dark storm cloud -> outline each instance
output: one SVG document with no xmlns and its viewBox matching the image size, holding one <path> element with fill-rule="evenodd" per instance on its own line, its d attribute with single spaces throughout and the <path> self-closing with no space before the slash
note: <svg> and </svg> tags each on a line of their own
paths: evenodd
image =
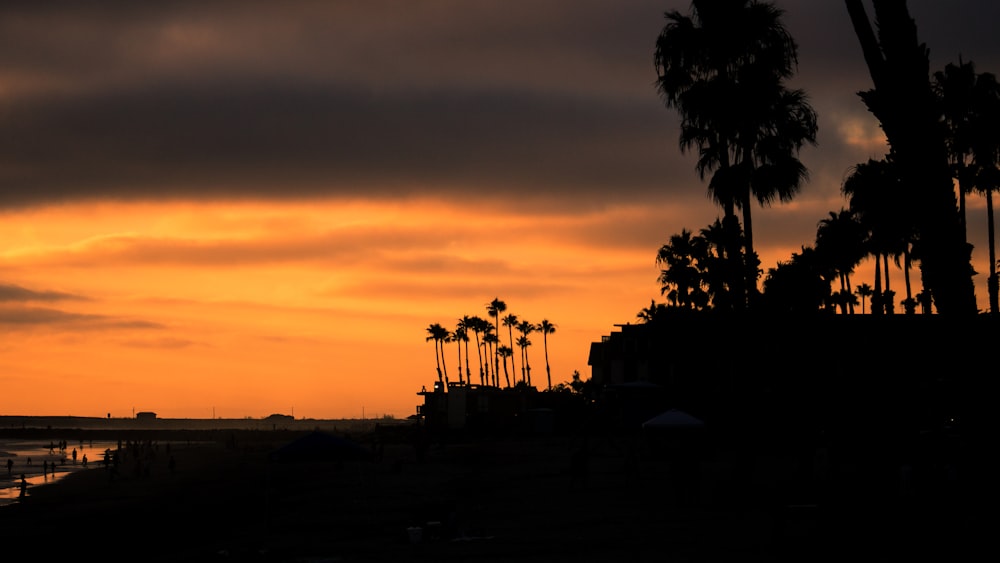
<svg viewBox="0 0 1000 563">
<path fill-rule="evenodd" d="M 676 115 L 662 106 L 653 87 L 652 51 L 666 9 L 688 10 L 688 1 L 572 2 L 561 0 L 522 2 L 429 0 L 420 2 L 173 2 L 169 3 L 71 2 L 13 2 L 0 6 L 0 207 L 13 207 L 78 199 L 261 198 L 291 198 L 333 195 L 392 197 L 415 192 L 453 197 L 564 197 L 575 204 L 599 200 L 640 201 L 650 191 L 700 191 L 691 160 L 677 153 Z M 833 120 L 867 113 L 855 94 L 870 84 L 843 2 L 776 1 L 786 12 L 786 23 L 800 44 L 800 68 L 794 86 L 805 88 L 820 115 L 821 156 L 809 156 L 827 178 L 857 161 L 856 150 L 842 143 Z M 911 11 L 938 67 L 962 54 L 982 71 L 995 71 L 998 51 L 993 27 L 1000 17 L 999 3 L 910 1 Z"/>
<path fill-rule="evenodd" d="M 96 197 L 125 198 L 215 196 L 317 196 L 332 192 L 351 195 L 379 195 L 371 189 L 387 189 L 389 196 L 434 187 L 445 189 L 520 187 L 524 189 L 578 190 L 615 184 L 649 186 L 650 180 L 662 177 L 667 153 L 662 137 L 669 116 L 648 109 L 532 94 L 495 92 L 440 92 L 432 95 L 376 94 L 351 88 L 300 89 L 258 84 L 232 85 L 228 88 L 157 89 L 92 96 L 27 100 L 8 111 L 0 140 L 0 174 L 4 206 L 39 200 Z"/>
</svg>

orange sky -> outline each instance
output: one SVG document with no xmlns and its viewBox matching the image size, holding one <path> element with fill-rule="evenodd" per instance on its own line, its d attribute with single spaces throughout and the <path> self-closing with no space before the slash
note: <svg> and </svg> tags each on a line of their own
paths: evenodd
<svg viewBox="0 0 1000 563">
<path fill-rule="evenodd" d="M 548 342 L 553 383 L 569 381 L 574 370 L 588 377 L 588 347 L 660 297 L 654 257 L 673 233 L 707 227 L 719 215 L 691 159 L 677 150 L 678 118 L 655 93 L 652 51 L 667 9 L 687 10 L 690 3 L 641 0 L 625 2 L 463 0 L 335 2 L 245 0 L 237 13 L 226 3 L 151 3 L 127 12 L 99 2 L 64 11 L 44 3 L 6 3 L 0 7 L 0 415 L 128 416 L 150 410 L 162 417 L 263 417 L 277 412 L 314 419 L 413 415 L 421 387 L 436 381 L 434 346 L 424 338 L 432 322 L 452 329 L 462 315 L 486 316 L 486 304 L 499 297 L 519 319 L 557 325 Z M 800 154 L 811 176 L 794 202 L 754 211 L 754 241 L 765 271 L 814 241 L 817 222 L 846 205 L 839 188 L 853 165 L 886 153 L 882 132 L 856 94 L 871 82 L 842 2 L 778 1 L 799 47 L 799 68 L 790 86 L 804 89 L 819 115 L 819 143 Z M 1000 71 L 995 29 L 1000 4 L 976 0 L 909 0 L 921 38 L 930 44 L 933 71 L 962 56 L 983 71 Z M 986 231 L 983 199 L 972 195 L 968 215 L 980 309 L 986 307 Z M 534 333 L 529 351 L 536 386 L 545 381 L 542 336 Z M 870 261 L 862 264 L 851 283 L 873 283 Z M 892 270 L 892 286 L 903 299 L 902 274 Z M 449 377 L 456 378 L 456 350 L 450 346 Z"/>
<path fill-rule="evenodd" d="M 134 411 L 152 410 L 163 417 L 260 417 L 279 412 L 312 419 L 413 414 L 421 385 L 431 386 L 436 378 L 433 345 L 425 340 L 427 325 L 437 322 L 451 329 L 461 315 L 486 315 L 486 304 L 496 296 L 507 302 L 508 312 L 535 323 L 545 318 L 558 325 L 548 344 L 554 383 L 568 381 L 575 369 L 588 376 L 588 345 L 624 322 L 634 322 L 636 313 L 659 295 L 653 258 L 658 243 L 603 244 L 599 237 L 659 218 L 661 209 L 614 209 L 584 214 L 526 216 L 506 210 L 479 210 L 429 200 L 378 205 L 356 202 L 317 201 L 305 203 L 76 204 L 3 215 L 0 224 L 0 266 L 6 277 L 34 290 L 37 295 L 4 304 L 0 358 L 0 413 L 130 417 Z M 540 335 L 534 334 L 529 352 L 535 385 L 544 385 L 544 353 Z M 448 371 L 456 379 L 457 350 L 448 345 Z M 772 262 L 792 251 L 764 246 Z"/>
</svg>

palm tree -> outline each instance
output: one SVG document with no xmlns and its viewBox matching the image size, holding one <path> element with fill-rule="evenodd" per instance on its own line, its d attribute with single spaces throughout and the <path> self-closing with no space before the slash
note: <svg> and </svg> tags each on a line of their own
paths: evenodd
<svg viewBox="0 0 1000 563">
<path fill-rule="evenodd" d="M 507 307 L 505 302 L 496 297 L 496 298 L 487 304 L 487 311 L 494 320 L 494 327 L 498 330 L 500 326 L 500 315 L 506 311 Z M 498 379 L 499 365 L 499 354 L 494 350 L 494 377 Z"/>
<path fill-rule="evenodd" d="M 657 38 L 654 59 L 658 90 L 667 108 L 676 108 L 681 116 L 680 149 L 698 148 L 697 170 L 702 180 L 710 171 L 709 194 L 724 210 L 724 224 L 736 222 L 736 208 L 743 209 L 746 265 L 732 283 L 746 308 L 747 289 L 755 295 L 758 272 L 753 244 L 751 202 L 754 198 L 762 205 L 793 199 L 806 177 L 806 170 L 796 155 L 805 143 L 815 143 L 817 116 L 801 90 L 787 90 L 783 81 L 793 75 L 797 60 L 797 45 L 781 21 L 784 12 L 768 2 L 692 0 L 690 17 L 674 10 L 665 14 L 667 22 Z M 730 239 L 727 256 L 741 256 L 737 241 Z"/>
<path fill-rule="evenodd" d="M 521 351 L 522 361 L 526 375 L 526 379 L 522 380 L 530 387 L 531 386 L 530 369 L 530 364 L 528 361 L 527 347 L 531 345 L 531 342 L 523 332 L 522 335 L 517 339 L 516 343 L 519 347 Z"/>
<path fill-rule="evenodd" d="M 513 349 L 506 345 L 500 345 L 497 347 L 497 351 L 500 357 L 503 358 L 503 366 L 505 377 L 506 385 L 509 389 L 511 386 L 511 381 L 510 376 L 507 365 L 508 367 L 507 358 L 513 357 Z"/>
<path fill-rule="evenodd" d="M 873 293 L 872 287 L 866 283 L 861 284 L 856 286 L 856 294 L 861 297 L 862 314 L 865 314 L 865 302 L 866 298 L 871 297 Z"/>
<path fill-rule="evenodd" d="M 975 123 L 971 135 L 972 150 L 976 172 L 975 189 L 985 197 L 987 217 L 989 265 L 988 290 L 990 312 L 995 315 L 1000 313 L 1000 279 L 998 279 L 995 240 L 995 228 L 992 193 L 1000 187 L 1000 86 L 995 75 L 987 73 L 977 75 L 973 100 Z"/>
<path fill-rule="evenodd" d="M 651 299 L 650 305 L 640 310 L 636 316 L 639 321 L 645 324 L 659 321 L 659 320 L 664 318 L 668 310 L 668 306 L 664 303 L 657 303 Z"/>
<path fill-rule="evenodd" d="M 946 144 L 953 177 L 958 181 L 959 220 L 964 241 L 966 236 L 966 196 L 971 192 L 974 182 L 975 170 L 970 161 L 972 154 L 972 132 L 975 122 L 973 102 L 976 80 L 975 68 L 972 62 L 962 62 L 960 57 L 958 65 L 948 63 L 943 70 L 934 73 L 932 87 L 938 97 L 947 131 Z"/>
<path fill-rule="evenodd" d="M 547 379 L 547 388 L 550 392 L 552 388 L 551 379 L 551 375 L 547 343 L 547 336 L 554 333 L 556 330 L 556 325 L 552 324 L 548 319 L 544 319 L 536 326 L 536 330 L 542 333 L 543 337 L 543 342 Z"/>
<path fill-rule="evenodd" d="M 831 299 L 831 280 L 833 276 L 833 270 L 826 266 L 812 247 L 802 246 L 800 253 L 792 253 L 790 261 L 778 263 L 776 267 L 769 269 L 763 283 L 763 303 L 769 310 L 782 313 L 815 314 L 823 310 L 832 310 Z"/>
<path fill-rule="evenodd" d="M 467 316 L 462 318 L 468 330 L 472 330 L 475 336 L 476 342 L 477 353 L 479 361 L 479 365 L 480 383 L 485 386 L 486 382 L 482 350 L 482 344 L 480 340 L 480 334 L 483 333 L 486 327 L 486 321 L 480 317 L 476 316 Z M 471 371 L 470 374 L 471 381 Z M 468 353 L 467 358 L 468 361 Z"/>
<path fill-rule="evenodd" d="M 875 258 L 875 283 L 871 302 L 873 315 L 881 315 L 887 312 L 886 293 L 890 291 L 888 277 L 888 255 L 898 248 L 899 238 L 894 234 L 903 230 L 898 226 L 904 219 L 906 201 L 895 172 L 895 166 L 885 159 L 879 160 L 870 159 L 865 163 L 856 164 L 842 186 L 842 193 L 849 198 L 849 208 L 867 232 L 866 250 Z M 885 292 L 882 288 L 882 268 L 884 262 L 885 268 Z"/>
<path fill-rule="evenodd" d="M 899 1 L 873 0 L 877 30 L 869 20 L 862 0 L 846 0 L 847 9 L 873 82 L 873 89 L 858 93 L 864 104 L 879 121 L 889 143 L 891 159 L 898 168 L 898 174 L 907 188 L 906 209 L 897 209 L 898 214 L 907 216 L 913 223 L 919 246 L 923 286 L 930 290 L 939 314 L 968 315 L 977 313 L 970 247 L 963 237 L 946 142 L 946 130 L 942 125 L 941 112 L 929 78 L 929 52 L 925 44 L 919 42 L 916 25 L 905 3 Z"/>
<path fill-rule="evenodd" d="M 444 354 L 443 344 L 449 333 L 448 330 L 438 323 L 433 323 L 426 328 L 428 335 L 425 341 L 434 341 L 438 380 L 443 385 L 445 385 L 445 378 L 442 371 L 442 361 Z"/>
<path fill-rule="evenodd" d="M 508 314 L 502 319 L 503 326 L 508 327 L 509 339 L 509 349 L 513 350 L 514 343 L 512 334 L 514 327 L 516 327 L 518 323 L 518 316 L 513 314 Z M 509 356 L 511 364 L 511 371 L 516 374 L 516 367 L 513 360 L 513 353 Z"/>
<path fill-rule="evenodd" d="M 531 385 L 530 362 L 528 361 L 527 348 L 532 343 L 527 338 L 530 333 L 535 331 L 536 329 L 535 325 L 523 319 L 517 326 L 518 331 L 521 333 L 523 340 L 519 339 L 519 346 L 521 346 L 522 352 L 522 364 L 524 375 L 523 379 L 529 386 Z"/>
<path fill-rule="evenodd" d="M 856 267 L 863 259 L 866 253 L 864 249 L 867 237 L 867 231 L 852 211 L 841 209 L 839 213 L 829 212 L 829 217 L 820 221 L 817 231 L 815 250 L 836 272 L 840 282 L 838 302 L 843 314 L 854 313 L 850 276 Z"/>
<path fill-rule="evenodd" d="M 463 341 L 465 346 L 465 356 L 466 376 L 469 384 L 472 384 L 472 374 L 470 365 L 469 348 L 469 341 L 468 332 L 475 332 L 477 341 L 477 351 L 478 349 L 478 334 L 476 331 L 474 318 L 465 314 L 458 322 L 458 328 L 461 328 L 465 334 Z"/>
<path fill-rule="evenodd" d="M 704 262 L 706 249 L 704 242 L 700 237 L 692 237 L 692 233 L 686 229 L 682 229 L 681 233 L 671 236 L 670 241 L 659 249 L 656 258 L 656 265 L 663 267 L 657 281 L 661 283 L 661 295 L 666 295 L 673 305 L 688 309 L 699 308 L 696 304 L 707 305 L 708 295 L 702 287 L 702 273 L 696 265 L 700 262 Z"/>
<path fill-rule="evenodd" d="M 458 375 L 460 384 L 464 383 L 462 372 L 462 347 L 464 342 L 467 351 L 469 339 L 466 330 L 463 325 L 461 319 L 455 330 L 451 333 L 450 340 L 457 343 L 458 355 Z"/>
<path fill-rule="evenodd" d="M 485 334 L 483 340 L 489 351 L 488 354 L 498 356 L 498 352 L 495 352 L 499 340 L 493 329 L 492 325 L 490 323 L 489 329 Z M 499 369 L 499 362 L 497 361 L 491 377 L 491 385 L 499 387 L 499 383 L 497 370 Z M 487 368 L 487 374 L 489 380 L 490 376 L 489 366 Z"/>
</svg>

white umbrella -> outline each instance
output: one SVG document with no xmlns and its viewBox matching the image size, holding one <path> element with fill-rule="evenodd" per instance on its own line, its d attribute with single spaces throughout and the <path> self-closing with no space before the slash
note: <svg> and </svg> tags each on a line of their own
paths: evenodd
<svg viewBox="0 0 1000 563">
<path fill-rule="evenodd" d="M 700 428 L 704 426 L 703 421 L 683 411 L 676 409 L 670 409 L 644 422 L 641 426 L 645 429 L 692 428 Z"/>
</svg>

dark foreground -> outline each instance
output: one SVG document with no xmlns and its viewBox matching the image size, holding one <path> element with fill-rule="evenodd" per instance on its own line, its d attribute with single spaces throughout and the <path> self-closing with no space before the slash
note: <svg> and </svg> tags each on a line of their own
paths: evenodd
<svg viewBox="0 0 1000 563">
<path fill-rule="evenodd" d="M 36 554 L 35 558 L 77 558 L 102 561 L 679 561 L 830 561 L 969 560 L 993 534 L 978 510 L 983 499 L 976 455 L 963 450 L 960 440 L 934 446 L 936 454 L 901 464 L 878 455 L 875 446 L 822 448 L 722 442 L 709 436 L 695 439 L 595 433 L 590 436 L 509 436 L 474 439 L 434 438 L 399 428 L 392 435 L 352 437 L 374 455 L 366 461 L 273 460 L 271 453 L 303 436 L 303 432 L 227 432 L 223 434 L 129 434 L 127 440 L 146 444 L 143 465 L 126 456 L 116 473 L 98 467 L 73 474 L 55 485 L 35 488 L 21 504 L 0 509 L 0 538 L 8 553 Z"/>
</svg>

